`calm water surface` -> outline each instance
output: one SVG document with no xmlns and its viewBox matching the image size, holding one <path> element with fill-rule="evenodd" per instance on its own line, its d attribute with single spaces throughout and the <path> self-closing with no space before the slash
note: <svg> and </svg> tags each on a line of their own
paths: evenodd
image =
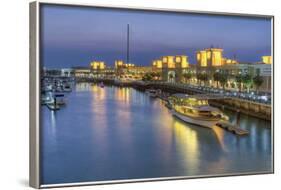
<svg viewBox="0 0 281 190">
<path fill-rule="evenodd" d="M 183 176 L 241 173 L 246 172 L 271 172 L 271 137 L 270 122 L 243 115 L 241 115 L 241 127 L 250 131 L 250 135 L 246 137 L 238 137 L 219 128 L 211 130 L 184 123 L 174 118 L 161 100 L 150 98 L 144 93 L 131 88 L 122 88 L 107 86 L 103 88 L 87 83 L 76 84 L 75 90 L 67 95 L 67 105 L 56 113 L 42 106 L 41 151 L 42 160 L 41 169 L 41 179 L 43 184 L 50 184 L 110 180 Z M 234 121 L 235 114 L 231 112 L 225 112 L 230 116 L 230 120 Z"/>
</svg>

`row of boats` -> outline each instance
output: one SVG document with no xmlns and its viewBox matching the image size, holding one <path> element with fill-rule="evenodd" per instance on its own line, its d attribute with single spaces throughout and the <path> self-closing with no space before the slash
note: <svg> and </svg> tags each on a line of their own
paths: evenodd
<svg viewBox="0 0 281 190">
<path fill-rule="evenodd" d="M 42 87 L 41 88 L 41 105 L 45 105 L 46 106 L 51 110 L 59 110 L 62 106 L 66 105 L 66 103 L 65 94 L 68 93 L 72 92 L 72 81 L 68 79 L 56 78 L 44 78 L 41 83 Z"/>
<path fill-rule="evenodd" d="M 203 95 L 190 95 L 179 93 L 168 96 L 167 95 L 161 96 L 161 90 L 149 89 L 145 91 L 149 96 L 154 98 L 159 97 L 163 97 L 161 98 L 167 101 L 166 106 L 170 111 L 173 116 L 187 123 L 193 124 L 199 126 L 207 128 L 212 128 L 218 126 L 234 133 L 240 135 L 248 134 L 248 131 L 245 130 L 238 127 L 238 124 L 233 124 L 229 122 L 229 117 L 225 114 L 219 109 L 210 105 L 207 97 Z"/>
</svg>

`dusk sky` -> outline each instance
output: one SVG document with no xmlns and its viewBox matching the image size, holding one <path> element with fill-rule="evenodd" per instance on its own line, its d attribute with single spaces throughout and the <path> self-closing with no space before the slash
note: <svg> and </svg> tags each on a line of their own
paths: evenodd
<svg viewBox="0 0 281 190">
<path fill-rule="evenodd" d="M 236 54 L 237 59 L 242 62 L 255 62 L 260 61 L 262 55 L 270 55 L 271 51 L 271 19 L 259 18 L 189 14 L 170 13 L 164 12 L 149 12 L 130 10 L 120 10 L 86 7 L 82 7 L 51 5 L 45 5 L 42 7 L 41 34 L 41 64 L 48 68 L 63 68 L 77 66 L 88 66 L 92 60 L 105 61 L 108 66 L 114 65 L 114 60 L 121 59 L 126 61 L 126 38 L 127 24 L 130 24 L 130 62 L 139 65 L 151 65 L 151 61 L 165 55 L 188 55 L 190 63 L 195 63 L 195 51 L 208 48 L 212 45 L 224 49 L 224 57 L 232 58 Z"/>
</svg>

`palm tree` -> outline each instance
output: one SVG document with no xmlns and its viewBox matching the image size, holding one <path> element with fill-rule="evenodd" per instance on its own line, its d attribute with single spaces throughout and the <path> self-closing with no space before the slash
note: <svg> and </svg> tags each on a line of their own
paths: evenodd
<svg viewBox="0 0 281 190">
<path fill-rule="evenodd" d="M 246 75 L 243 75 L 242 79 L 242 83 L 247 87 L 247 92 L 249 93 L 250 86 L 252 85 L 253 79 L 252 81 L 252 76 L 248 74 L 244 74 Z"/>
<path fill-rule="evenodd" d="M 206 84 L 206 80 L 207 82 L 209 77 L 208 74 L 204 72 L 204 73 L 201 74 L 201 80 L 204 81 L 204 86 Z"/>
<path fill-rule="evenodd" d="M 150 74 L 153 80 L 156 76 L 156 73 L 155 72 L 151 72 Z"/>
<path fill-rule="evenodd" d="M 185 73 L 184 72 L 183 76 L 185 80 L 185 83 L 188 79 L 189 81 L 192 77 L 192 74 L 189 72 Z"/>
<path fill-rule="evenodd" d="M 161 76 L 160 73 L 156 72 L 158 73 L 155 73 L 155 78 L 156 76 L 157 80 L 159 80 Z"/>
<path fill-rule="evenodd" d="M 198 82 L 199 82 L 199 86 L 201 86 L 202 74 L 200 73 L 196 73 L 196 77 Z"/>
<path fill-rule="evenodd" d="M 243 82 L 242 78 L 243 78 L 241 74 L 238 74 L 235 78 L 235 79 L 238 84 L 239 88 L 239 92 L 241 92 L 242 84 L 242 80 Z"/>
<path fill-rule="evenodd" d="M 142 80 L 145 81 L 151 81 L 152 79 L 151 73 L 147 73 L 143 76 Z"/>
<path fill-rule="evenodd" d="M 253 82 L 256 88 L 256 92 L 257 94 L 260 87 L 263 83 L 264 82 L 262 77 L 258 74 L 253 78 Z"/>
<path fill-rule="evenodd" d="M 225 86 L 227 82 L 228 76 L 226 74 L 222 74 L 222 72 L 219 77 L 219 81 L 223 87 L 224 90 L 225 88 Z"/>
<path fill-rule="evenodd" d="M 220 73 L 219 72 L 215 72 L 213 75 L 213 79 L 216 83 L 216 87 L 218 88 L 218 83 L 220 79 Z"/>
</svg>

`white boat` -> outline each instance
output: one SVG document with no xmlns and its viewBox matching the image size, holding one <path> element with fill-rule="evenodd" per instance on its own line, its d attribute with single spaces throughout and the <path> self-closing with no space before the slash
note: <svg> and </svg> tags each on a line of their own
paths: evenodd
<svg viewBox="0 0 281 190">
<path fill-rule="evenodd" d="M 53 101 L 53 97 L 52 92 L 45 92 L 41 94 L 41 104 L 44 105 L 50 103 L 54 102 Z"/>
<path fill-rule="evenodd" d="M 155 98 L 156 96 L 157 98 L 158 92 L 157 94 L 157 90 L 153 89 L 147 89 L 145 92 L 151 97 Z"/>
<path fill-rule="evenodd" d="M 199 95 L 195 96 L 191 96 L 184 94 L 176 94 L 169 97 L 169 103 L 171 106 L 171 112 L 174 116 L 183 121 L 189 123 L 197 125 L 204 127 L 211 128 L 221 121 L 228 121 L 228 117 L 220 110 L 217 108 L 210 106 L 206 97 L 204 97 Z"/>
</svg>

